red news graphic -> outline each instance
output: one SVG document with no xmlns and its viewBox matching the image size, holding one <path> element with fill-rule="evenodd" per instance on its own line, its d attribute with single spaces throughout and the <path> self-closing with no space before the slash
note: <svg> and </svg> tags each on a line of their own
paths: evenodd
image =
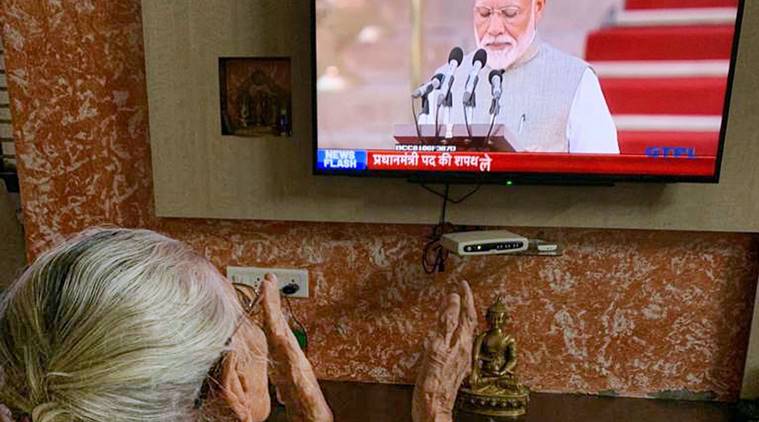
<svg viewBox="0 0 759 422">
<path fill-rule="evenodd" d="M 569 174 L 638 175 L 660 176 L 665 175 L 679 175 L 705 177 L 713 175 L 717 158 L 708 156 L 685 158 L 667 157 L 655 158 L 644 155 L 575 154 L 545 153 L 441 152 L 368 151 L 367 169 L 374 171 L 407 171 L 436 172 L 440 171 L 482 173 L 546 173 Z"/>
</svg>

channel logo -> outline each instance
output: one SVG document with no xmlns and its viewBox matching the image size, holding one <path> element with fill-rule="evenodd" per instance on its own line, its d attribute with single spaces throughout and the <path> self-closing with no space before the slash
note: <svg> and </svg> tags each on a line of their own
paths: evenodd
<svg viewBox="0 0 759 422">
<path fill-rule="evenodd" d="M 317 151 L 317 165 L 320 170 L 366 170 L 367 166 L 367 151 L 343 150 L 325 150 L 321 149 Z"/>
<path fill-rule="evenodd" d="M 688 147 L 648 147 L 645 151 L 645 155 L 650 158 L 677 158 L 696 159 L 696 149 Z"/>
</svg>

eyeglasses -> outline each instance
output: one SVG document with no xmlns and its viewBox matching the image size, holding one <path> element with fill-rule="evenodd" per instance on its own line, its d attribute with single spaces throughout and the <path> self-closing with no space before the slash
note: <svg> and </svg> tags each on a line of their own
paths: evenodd
<svg viewBox="0 0 759 422">
<path fill-rule="evenodd" d="M 232 282 L 233 286 L 239 302 L 242 307 L 244 316 L 247 316 L 249 320 L 252 317 L 254 312 L 261 301 L 261 297 L 259 289 L 247 284 Z M 229 343 L 234 336 L 245 318 L 241 318 L 228 341 Z"/>
<path fill-rule="evenodd" d="M 250 320 L 257 306 L 261 300 L 261 296 L 258 290 L 252 286 L 240 283 L 232 283 L 239 302 L 243 310 L 243 312 L 232 333 L 225 343 L 225 347 L 228 347 L 238 330 L 245 320 Z M 197 398 L 195 399 L 194 408 L 199 409 L 208 397 L 211 389 L 211 382 L 218 382 L 222 375 L 222 365 L 227 354 L 225 350 L 210 369 L 202 385 Z"/>
<path fill-rule="evenodd" d="M 518 7 L 514 6 L 510 6 L 501 8 L 496 8 L 484 6 L 474 6 L 475 15 L 483 20 L 488 20 L 494 16 L 500 17 L 502 21 L 507 21 L 515 18 L 522 13 L 522 9 Z"/>
</svg>

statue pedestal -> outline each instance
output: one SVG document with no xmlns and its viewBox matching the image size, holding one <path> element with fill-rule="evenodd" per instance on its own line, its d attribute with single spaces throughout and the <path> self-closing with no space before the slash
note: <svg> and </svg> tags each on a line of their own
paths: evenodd
<svg viewBox="0 0 759 422">
<path fill-rule="evenodd" d="M 529 400 L 529 389 L 521 385 L 516 391 L 508 393 L 489 394 L 485 392 L 481 393 L 475 392 L 465 387 L 460 388 L 456 401 L 456 409 L 461 412 L 494 417 L 518 417 L 526 414 Z"/>
</svg>

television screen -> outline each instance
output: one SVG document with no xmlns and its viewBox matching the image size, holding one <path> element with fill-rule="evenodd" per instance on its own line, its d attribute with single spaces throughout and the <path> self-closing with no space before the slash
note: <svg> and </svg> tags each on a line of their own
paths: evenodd
<svg viewBox="0 0 759 422">
<path fill-rule="evenodd" d="M 313 8 L 315 112 L 314 169 L 316 174 L 415 176 L 498 182 L 511 181 L 620 181 L 624 180 L 718 182 L 730 87 L 743 4 L 736 0 L 315 0 Z"/>
</svg>

